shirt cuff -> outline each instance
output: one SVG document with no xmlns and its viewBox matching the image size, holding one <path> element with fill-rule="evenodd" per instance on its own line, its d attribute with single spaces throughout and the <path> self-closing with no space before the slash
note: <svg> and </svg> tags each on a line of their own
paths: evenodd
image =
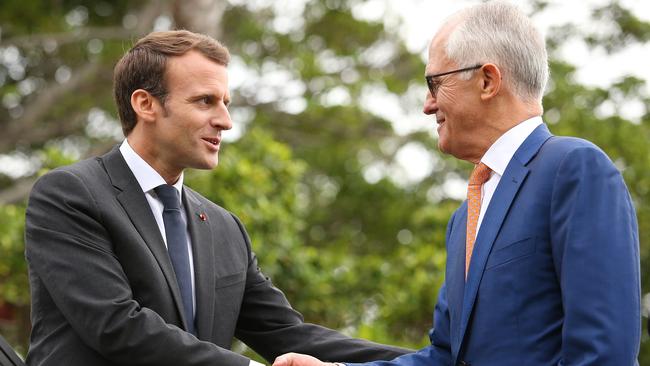
<svg viewBox="0 0 650 366">
<path fill-rule="evenodd" d="M 249 365 L 250 366 L 265 366 L 264 364 L 257 362 L 253 360 L 250 360 Z"/>
</svg>

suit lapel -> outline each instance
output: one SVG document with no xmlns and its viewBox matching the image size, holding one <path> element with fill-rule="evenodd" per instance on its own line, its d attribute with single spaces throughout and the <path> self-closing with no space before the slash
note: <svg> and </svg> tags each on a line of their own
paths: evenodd
<svg viewBox="0 0 650 366">
<path fill-rule="evenodd" d="M 501 178 L 488 207 L 480 227 L 475 243 L 465 288 L 464 299 L 461 321 L 461 330 L 460 334 L 464 334 L 474 303 L 487 260 L 494 242 L 514 198 L 522 184 L 528 173 L 528 169 L 524 166 L 512 160 Z"/>
<path fill-rule="evenodd" d="M 482 222 L 476 239 L 470 267 L 464 291 L 462 313 L 460 324 L 459 341 L 463 340 L 474 304 L 481 279 L 485 269 L 486 263 L 496 238 L 507 215 L 513 201 L 530 171 L 526 166 L 539 150 L 543 144 L 551 135 L 546 126 L 542 124 L 533 131 L 515 153 L 508 165 L 492 197 Z M 459 343 L 457 349 L 461 348 Z"/>
<path fill-rule="evenodd" d="M 148 202 L 135 177 L 128 167 L 117 147 L 101 158 L 114 187 L 121 191 L 115 196 L 126 212 L 138 232 L 152 253 L 159 265 L 170 288 L 173 300 L 177 308 L 179 319 L 182 319 L 185 329 L 187 329 L 187 325 L 181 311 L 182 307 L 182 301 L 179 288 L 167 250 Z"/>
<path fill-rule="evenodd" d="M 196 313 L 196 325 L 199 338 L 205 340 L 212 339 L 212 327 L 214 320 L 215 275 L 213 237 L 210 220 L 204 211 L 201 202 L 192 191 L 184 187 L 183 192 L 183 199 L 185 207 L 192 244 L 192 248 L 194 261 L 195 285 Z"/>
</svg>

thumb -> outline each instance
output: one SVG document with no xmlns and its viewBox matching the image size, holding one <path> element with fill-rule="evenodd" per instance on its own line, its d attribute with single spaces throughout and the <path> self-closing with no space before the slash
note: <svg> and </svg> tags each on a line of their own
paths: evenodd
<svg viewBox="0 0 650 366">
<path fill-rule="evenodd" d="M 290 354 L 283 354 L 285 355 L 278 356 L 275 360 L 272 366 L 290 366 L 291 364 L 290 359 L 291 361 Z"/>
</svg>

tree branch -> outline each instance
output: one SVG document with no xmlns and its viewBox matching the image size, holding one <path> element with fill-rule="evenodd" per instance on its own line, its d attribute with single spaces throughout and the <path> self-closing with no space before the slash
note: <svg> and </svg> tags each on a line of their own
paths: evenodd
<svg viewBox="0 0 650 366">
<path fill-rule="evenodd" d="M 24 199 L 27 196 L 36 180 L 36 177 L 30 177 L 16 181 L 13 185 L 8 188 L 4 190 L 0 191 L 0 206 L 4 205 L 17 203 Z"/>
<path fill-rule="evenodd" d="M 49 41 L 55 41 L 58 46 L 83 41 L 96 38 L 99 39 L 127 39 L 134 36 L 140 36 L 146 33 L 151 29 L 156 18 L 161 14 L 163 7 L 162 1 L 152 1 L 137 14 L 138 24 L 135 29 L 131 30 L 120 27 L 93 27 L 79 28 L 72 31 L 55 33 L 44 33 L 23 35 L 7 38 L 0 42 L 0 48 L 13 45 L 23 47 L 33 47 Z"/>
<path fill-rule="evenodd" d="M 50 127 L 43 129 L 38 126 L 50 110 L 65 97 L 79 90 L 87 81 L 95 79 L 102 66 L 101 62 L 95 61 L 87 64 L 74 74 L 69 81 L 63 84 L 52 83 L 38 94 L 30 104 L 33 106 L 26 110 L 22 117 L 8 123 L 3 130 L 3 136 L 0 140 L 0 151 L 6 151 L 16 146 L 16 142 L 28 140 L 32 142 L 43 142 L 79 128 L 79 123 L 83 123 L 83 118 L 77 118 L 75 123 L 70 126 L 62 126 Z M 140 10 L 138 17 L 138 26 L 130 32 L 116 28 L 92 28 L 75 34 L 45 35 L 21 37 L 17 37 L 4 41 L 1 46 L 23 42 L 40 42 L 53 36 L 62 42 L 72 42 L 89 38 L 119 38 L 138 37 L 150 31 L 156 19 L 167 5 L 163 0 L 153 0 Z M 20 202 L 27 196 L 37 178 L 31 177 L 18 180 L 11 186 L 0 192 L 0 205 Z M 115 144 L 112 142 L 95 146 L 88 151 L 87 156 L 92 156 L 107 150 Z"/>
<path fill-rule="evenodd" d="M 61 128 L 36 129 L 39 124 L 52 108 L 64 98 L 78 90 L 87 82 L 94 79 L 102 68 L 102 64 L 96 60 L 86 64 L 78 71 L 64 84 L 52 83 L 38 93 L 34 100 L 29 102 L 30 107 L 25 109 L 25 113 L 19 118 L 7 123 L 0 141 L 0 151 L 7 151 L 19 144 L 28 144 L 49 139 L 60 135 Z M 156 18 L 160 15 L 163 5 L 162 1 L 153 1 L 140 11 L 138 18 L 138 27 L 134 30 L 137 35 L 144 34 L 151 29 Z M 122 31 L 125 37 L 132 36 L 132 32 Z M 64 131 L 70 131 L 70 128 L 65 128 Z M 107 31 L 113 29 L 107 27 Z"/>
<path fill-rule="evenodd" d="M 92 79 L 100 69 L 101 63 L 94 61 L 85 65 L 71 77 L 69 81 L 63 84 L 52 83 L 37 95 L 36 99 L 29 103 L 31 106 L 25 110 L 23 116 L 8 123 L 0 141 L 0 151 L 7 151 L 17 144 L 24 143 L 32 137 L 32 132 L 35 131 L 36 126 L 45 116 L 62 98 L 76 90 L 86 81 Z M 46 139 L 53 137 L 47 135 Z"/>
<path fill-rule="evenodd" d="M 130 37 L 133 32 L 122 27 L 100 27 L 96 28 L 91 27 L 87 28 L 80 28 L 70 32 L 50 33 L 45 33 L 26 35 L 22 35 L 8 38 L 0 42 L 0 47 L 7 47 L 12 45 L 26 48 L 39 46 L 44 43 L 54 41 L 59 46 L 91 39 L 122 39 Z"/>
<path fill-rule="evenodd" d="M 38 178 L 37 176 L 28 177 L 20 179 L 14 182 L 14 184 L 0 191 L 0 206 L 18 203 L 25 199 L 31 190 L 32 187 Z M 115 145 L 115 141 L 110 141 L 96 145 L 93 145 L 85 154 L 82 158 L 86 158 L 99 155 L 104 153 L 110 149 Z"/>
</svg>

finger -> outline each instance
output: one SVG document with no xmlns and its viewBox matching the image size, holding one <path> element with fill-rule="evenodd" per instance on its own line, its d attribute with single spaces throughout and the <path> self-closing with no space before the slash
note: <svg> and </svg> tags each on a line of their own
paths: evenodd
<svg viewBox="0 0 650 366">
<path fill-rule="evenodd" d="M 278 356 L 275 360 L 272 366 L 290 366 L 291 364 L 291 359 L 290 354 L 283 354 L 285 355 Z"/>
</svg>

